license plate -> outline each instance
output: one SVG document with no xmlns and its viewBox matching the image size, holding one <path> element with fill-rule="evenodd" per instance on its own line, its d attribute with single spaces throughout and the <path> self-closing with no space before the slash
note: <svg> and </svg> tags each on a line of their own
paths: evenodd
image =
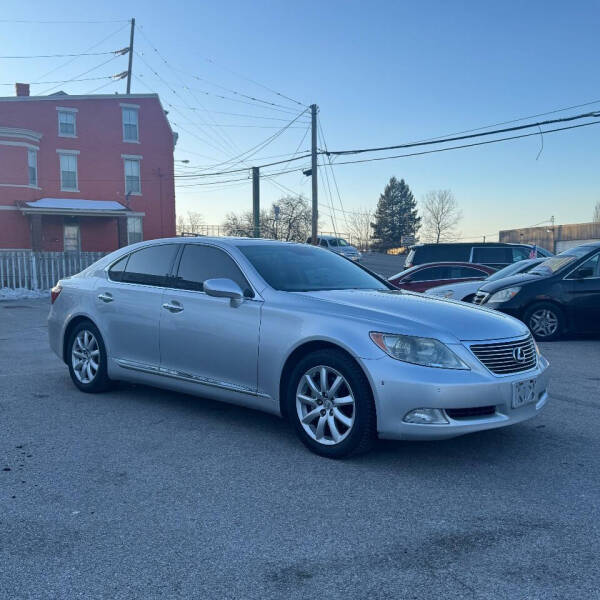
<svg viewBox="0 0 600 600">
<path fill-rule="evenodd" d="M 535 391 L 536 385 L 536 379 L 530 379 L 523 381 L 513 383 L 512 408 L 515 409 L 535 401 L 536 397 Z"/>
</svg>

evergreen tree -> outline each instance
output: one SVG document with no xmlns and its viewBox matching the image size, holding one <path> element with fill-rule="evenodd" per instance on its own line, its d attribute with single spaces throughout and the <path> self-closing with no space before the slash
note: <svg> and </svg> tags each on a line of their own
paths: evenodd
<svg viewBox="0 0 600 600">
<path fill-rule="evenodd" d="M 403 178 L 399 181 L 392 176 L 383 193 L 380 196 L 375 214 L 375 221 L 373 225 L 374 237 L 380 250 L 385 250 L 401 246 L 403 241 L 408 237 L 414 238 L 420 226 L 421 219 L 417 214 L 417 204 L 413 194 Z"/>
</svg>

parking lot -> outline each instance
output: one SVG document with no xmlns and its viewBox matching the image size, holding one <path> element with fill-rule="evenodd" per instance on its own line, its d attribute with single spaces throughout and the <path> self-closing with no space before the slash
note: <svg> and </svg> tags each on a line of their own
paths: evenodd
<svg viewBox="0 0 600 600">
<path fill-rule="evenodd" d="M 0 301 L 0 598 L 34 598 L 237 598 L 243 599 L 290 598 L 597 598 L 600 584 L 598 557 L 600 550 L 600 340 L 574 339 L 541 346 L 551 363 L 551 400 L 541 416 L 523 424 L 442 442 L 380 442 L 370 454 L 343 461 L 324 460 L 306 451 L 286 424 L 276 417 L 185 395 L 125 384 L 104 395 L 84 395 L 71 384 L 66 366 L 48 349 L 46 323 L 48 300 Z"/>
</svg>

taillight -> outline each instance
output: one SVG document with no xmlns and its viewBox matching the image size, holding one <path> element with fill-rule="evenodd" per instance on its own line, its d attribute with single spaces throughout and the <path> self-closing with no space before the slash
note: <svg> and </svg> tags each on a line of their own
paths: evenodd
<svg viewBox="0 0 600 600">
<path fill-rule="evenodd" d="M 51 304 L 55 304 L 54 303 L 60 294 L 62 290 L 62 286 L 60 284 L 56 284 L 51 290 Z"/>
</svg>

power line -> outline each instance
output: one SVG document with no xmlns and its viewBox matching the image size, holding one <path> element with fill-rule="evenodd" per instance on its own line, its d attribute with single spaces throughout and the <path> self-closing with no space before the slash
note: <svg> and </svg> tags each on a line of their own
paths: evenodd
<svg viewBox="0 0 600 600">
<path fill-rule="evenodd" d="M 540 135 L 539 131 L 533 133 L 523 134 L 468 144 L 454 146 L 419 152 L 366 159 L 354 160 L 355 161 L 331 162 L 332 166 L 379 161 L 407 157 L 436 153 L 465 148 L 473 147 L 501 142 L 506 141 Z M 550 133 L 600 124 L 600 120 L 586 123 L 547 130 L 543 130 L 542 134 Z"/>
<path fill-rule="evenodd" d="M 31 82 L 27 85 L 39 85 L 56 84 L 76 82 L 89 81 L 96 81 L 108 79 L 115 80 L 122 79 L 126 75 L 126 71 L 115 75 L 98 77 L 75 79 L 64 80 L 56 81 L 51 81 Z M 2 82 L 4 83 L 0 83 L 1 86 L 10 86 L 15 85 L 14 82 L 6 83 Z"/>
<path fill-rule="evenodd" d="M 0 23 L 9 23 L 32 24 L 96 24 L 119 23 L 130 22 L 127 20 L 26 20 L 4 19 L 0 19 Z"/>
<path fill-rule="evenodd" d="M 534 127 L 562 122 L 567 122 L 584 118 L 596 118 L 600 117 L 600 112 L 596 111 L 557 119 L 553 119 L 534 123 L 479 133 L 452 137 L 433 138 L 427 141 L 415 142 L 387 146 L 358 149 L 335 151 L 328 151 L 324 153 L 330 156 L 332 155 L 337 156 L 375 152 L 414 147 L 444 143 L 468 139 L 526 129 Z"/>
<path fill-rule="evenodd" d="M 105 42 L 125 29 L 128 25 L 123 25 L 99 41 L 86 48 L 82 53 L 86 53 L 96 48 Z M 38 78 L 43 79 L 55 72 L 71 64 L 80 57 L 76 56 L 67 61 L 53 68 L 45 73 Z"/>
<path fill-rule="evenodd" d="M 73 53 L 63 54 L 41 55 L 32 55 L 10 56 L 0 56 L 0 59 L 29 59 L 52 58 L 78 57 L 85 56 L 97 56 L 113 54 L 125 54 L 128 52 L 128 48 L 124 48 L 116 51 L 93 52 Z"/>
<path fill-rule="evenodd" d="M 89 69 L 66 81 L 60 83 L 70 83 L 76 81 L 81 77 L 113 61 L 120 57 L 120 55 L 115 55 L 109 59 Z M 56 85 L 44 91 L 39 93 L 38 95 L 44 95 L 53 90 L 57 87 Z"/>
</svg>

